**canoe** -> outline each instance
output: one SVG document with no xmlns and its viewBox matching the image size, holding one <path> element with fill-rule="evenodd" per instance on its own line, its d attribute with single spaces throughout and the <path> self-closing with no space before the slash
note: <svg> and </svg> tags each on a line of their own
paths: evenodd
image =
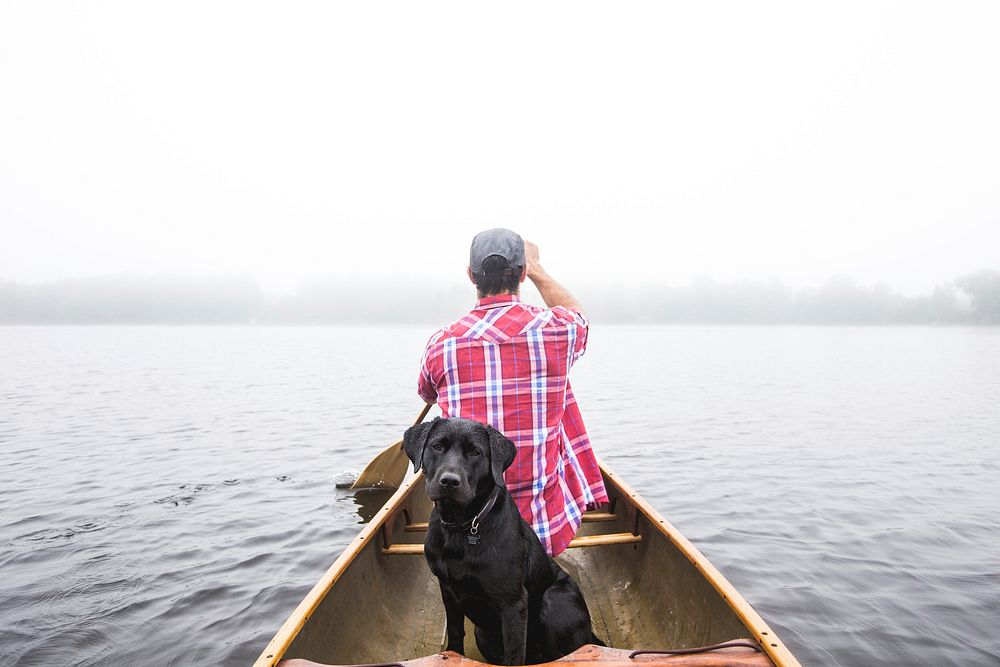
<svg viewBox="0 0 1000 667">
<path fill-rule="evenodd" d="M 589 512 L 569 548 L 557 560 L 579 584 L 591 612 L 595 634 L 610 648 L 587 645 L 550 665 L 564 667 L 585 663 L 590 667 L 729 665 L 793 667 L 800 665 L 784 643 L 704 555 L 602 462 L 601 469 L 611 502 L 596 512 Z M 315 665 L 403 665 L 407 667 L 437 667 L 446 659 L 449 667 L 483 667 L 470 626 L 466 627 L 466 656 L 443 652 L 445 617 L 437 581 L 430 572 L 422 553 L 431 504 L 425 493 L 422 473 L 408 479 L 377 512 L 287 619 L 256 661 L 255 667 L 311 667 Z M 683 651 L 731 642 L 736 645 L 691 653 Z M 670 654 L 644 651 L 682 651 Z"/>
</svg>

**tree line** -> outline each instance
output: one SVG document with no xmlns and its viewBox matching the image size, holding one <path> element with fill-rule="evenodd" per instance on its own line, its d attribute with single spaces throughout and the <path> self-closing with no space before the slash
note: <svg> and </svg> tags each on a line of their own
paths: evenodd
<svg viewBox="0 0 1000 667">
<path fill-rule="evenodd" d="M 350 278 L 332 278 L 306 283 L 290 295 L 266 296 L 254 279 L 243 276 L 190 277 L 117 275 L 34 284 L 0 281 L 0 324 L 408 324 L 439 324 L 452 321 L 474 302 L 473 288 L 468 283 L 436 284 L 398 278 L 365 281 L 363 288 Z M 614 323 L 823 324 L 1000 324 L 1000 271 L 980 270 L 939 286 L 926 295 L 906 296 L 881 285 L 868 288 L 848 278 L 833 278 L 820 288 L 794 289 L 777 282 L 719 282 L 706 277 L 683 285 L 652 283 L 638 286 L 582 285 L 574 289 L 594 322 Z"/>
</svg>

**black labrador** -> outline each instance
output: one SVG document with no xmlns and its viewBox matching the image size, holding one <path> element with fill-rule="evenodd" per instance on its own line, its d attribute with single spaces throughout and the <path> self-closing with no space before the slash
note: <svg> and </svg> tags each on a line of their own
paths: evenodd
<svg viewBox="0 0 1000 667">
<path fill-rule="evenodd" d="M 546 553 L 534 531 L 521 516 L 504 483 L 503 472 L 515 460 L 516 446 L 494 428 L 467 419 L 438 419 L 409 428 L 404 435 L 404 448 L 415 469 L 425 469 L 427 492 L 435 506 L 431 514 L 425 544 L 425 556 L 432 572 L 438 577 L 447 618 L 447 649 L 464 654 L 464 616 L 474 622 L 476 642 L 483 656 L 492 664 L 515 665 L 547 662 L 563 656 L 589 642 L 601 643 L 593 636 L 588 608 L 576 583 Z"/>
</svg>

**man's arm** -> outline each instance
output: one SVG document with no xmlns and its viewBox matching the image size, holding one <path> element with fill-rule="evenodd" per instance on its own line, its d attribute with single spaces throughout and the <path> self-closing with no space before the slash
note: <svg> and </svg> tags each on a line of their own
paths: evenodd
<svg viewBox="0 0 1000 667">
<path fill-rule="evenodd" d="M 437 390 L 434 384 L 429 368 L 429 361 L 430 343 L 428 343 L 428 348 L 426 348 L 421 358 L 417 392 L 420 397 L 427 403 L 432 404 L 436 402 L 437 394 Z"/>
<path fill-rule="evenodd" d="M 527 276 L 534 284 L 546 305 L 550 308 L 560 306 L 570 309 L 585 315 L 582 305 L 577 300 L 568 290 L 546 272 L 539 262 L 539 253 L 537 245 L 531 242 L 525 241 L 525 255 Z"/>
<path fill-rule="evenodd" d="M 437 394 L 436 390 L 425 374 L 421 371 L 418 381 L 417 394 L 427 403 L 432 404 L 436 403 Z"/>
</svg>

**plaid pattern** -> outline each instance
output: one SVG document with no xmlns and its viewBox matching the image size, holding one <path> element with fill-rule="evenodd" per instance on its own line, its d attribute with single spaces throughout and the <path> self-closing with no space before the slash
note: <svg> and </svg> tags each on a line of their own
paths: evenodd
<svg viewBox="0 0 1000 667">
<path fill-rule="evenodd" d="M 522 303 L 516 295 L 501 295 L 482 298 L 468 315 L 435 333 L 429 340 L 421 364 L 417 393 L 427 402 L 437 402 L 445 417 L 463 417 L 491 425 L 516 443 L 517 457 L 505 474 L 506 484 L 522 515 L 533 528 L 550 555 L 560 554 L 575 534 L 586 506 L 608 501 L 602 478 L 568 379 L 569 370 L 585 350 L 589 325 L 582 314 L 562 307 L 543 309 Z"/>
</svg>

